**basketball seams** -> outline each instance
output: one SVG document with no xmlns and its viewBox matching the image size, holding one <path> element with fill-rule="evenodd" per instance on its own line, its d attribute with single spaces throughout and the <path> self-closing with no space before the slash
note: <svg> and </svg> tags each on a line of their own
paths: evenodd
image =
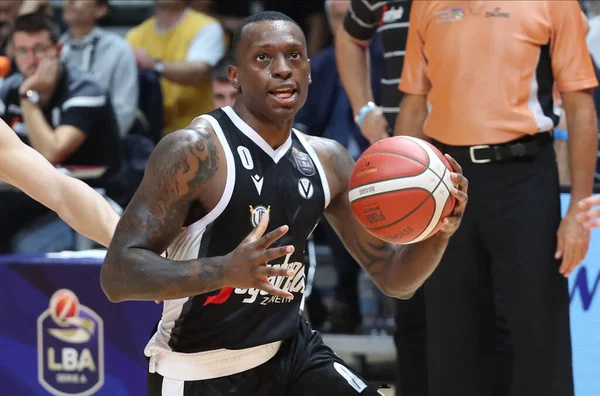
<svg viewBox="0 0 600 396">
<path fill-rule="evenodd" d="M 429 198 L 432 198 L 434 202 L 434 209 L 433 214 L 437 213 L 436 212 L 437 206 L 437 200 L 432 196 L 442 182 L 440 178 L 436 185 L 431 191 L 423 189 L 428 192 L 428 196 L 420 203 L 413 209 L 401 218 L 385 226 L 379 227 L 372 227 L 364 226 L 371 230 L 379 230 L 387 228 L 392 226 L 408 218 L 421 207 L 422 207 Z M 433 215 L 428 224 L 428 225 L 419 236 L 418 235 L 415 239 L 419 238 L 428 228 L 430 228 L 431 223 L 431 219 L 433 219 Z M 423 188 L 413 187 L 409 190 L 417 189 L 421 189 Z M 396 192 L 410 189 L 402 189 L 393 191 Z"/>
<path fill-rule="evenodd" d="M 379 149 L 375 149 L 377 150 L 370 151 L 364 154 L 362 158 L 367 158 L 370 156 L 377 154 L 390 154 L 402 157 L 413 160 L 426 168 L 430 167 L 429 166 L 429 156 L 428 157 L 428 162 L 426 163 L 425 163 L 421 160 L 417 158 L 404 153 L 401 153 L 389 150 Z"/>
<path fill-rule="evenodd" d="M 373 147 L 362 155 L 355 168 L 352 179 L 356 183 L 358 174 L 367 161 L 373 161 L 370 166 L 384 168 L 382 175 L 374 174 L 366 176 L 360 185 L 352 185 L 348 193 L 354 214 L 360 221 L 363 227 L 371 233 L 391 242 L 405 244 L 412 244 L 426 239 L 439 228 L 441 218 L 449 209 L 449 201 L 453 200 L 451 191 L 454 184 L 450 178 L 452 170 L 442 154 L 432 145 L 419 139 L 406 136 L 400 137 L 412 142 L 381 144 L 382 148 Z M 368 217 L 364 209 L 380 204 L 384 214 L 388 211 L 387 221 L 392 221 L 384 225 L 384 221 L 367 221 Z M 375 198 L 370 202 L 364 200 L 367 198 Z M 432 203 L 427 202 L 431 197 Z M 427 173 L 428 168 L 432 174 Z"/>
</svg>

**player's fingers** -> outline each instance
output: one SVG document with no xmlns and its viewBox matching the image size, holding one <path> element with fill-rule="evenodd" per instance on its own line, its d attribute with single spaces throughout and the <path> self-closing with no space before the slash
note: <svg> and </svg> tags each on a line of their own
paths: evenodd
<svg viewBox="0 0 600 396">
<path fill-rule="evenodd" d="M 294 276 L 296 272 L 292 269 L 288 268 L 269 266 L 262 266 L 258 268 L 257 267 L 256 272 L 259 276 L 267 278 L 270 277 L 287 277 Z"/>
<path fill-rule="evenodd" d="M 446 159 L 448 160 L 454 171 L 454 172 L 458 173 L 462 175 L 463 173 L 462 167 L 460 165 L 453 157 L 448 154 L 445 154 Z"/>
<path fill-rule="evenodd" d="M 600 205 L 600 195 L 595 195 L 584 199 L 578 202 L 578 205 L 580 209 L 586 210 L 590 208 L 591 206 L 596 205 Z"/>
<path fill-rule="evenodd" d="M 586 212 L 582 213 L 587 219 L 598 217 L 600 217 L 600 207 L 594 207 Z"/>
<path fill-rule="evenodd" d="M 276 241 L 285 235 L 289 230 L 289 228 L 286 224 L 272 231 L 265 235 L 256 242 L 256 248 L 266 249 L 267 248 Z"/>
<path fill-rule="evenodd" d="M 463 191 L 458 188 L 454 187 L 452 187 L 450 191 L 453 196 L 460 202 L 465 202 L 468 200 L 468 196 L 466 192 Z"/>
<path fill-rule="evenodd" d="M 461 216 L 448 216 L 441 221 L 442 226 L 441 226 L 440 230 L 444 232 L 453 232 L 457 229 L 460 224 L 461 220 Z"/>
<path fill-rule="evenodd" d="M 600 228 L 600 218 L 596 218 L 594 219 L 588 220 L 583 223 L 583 225 L 586 229 L 599 228 Z"/>
<path fill-rule="evenodd" d="M 244 240 L 244 242 L 252 242 L 262 237 L 267 228 L 269 220 L 269 216 L 268 212 L 261 215 L 258 223 L 256 226 L 248 235 Z"/>
<path fill-rule="evenodd" d="M 461 174 L 452 172 L 450 175 L 451 180 L 455 183 L 461 191 L 466 192 L 468 191 L 468 179 Z"/>
<path fill-rule="evenodd" d="M 261 263 L 267 263 L 281 257 L 283 257 L 294 252 L 294 246 L 288 245 L 289 246 L 278 247 L 265 250 L 261 255 L 260 258 Z"/>
<path fill-rule="evenodd" d="M 255 288 L 263 290 L 267 292 L 272 295 L 292 300 L 294 297 L 292 293 L 284 291 L 274 286 L 270 283 L 269 282 L 265 282 L 257 281 Z"/>
</svg>

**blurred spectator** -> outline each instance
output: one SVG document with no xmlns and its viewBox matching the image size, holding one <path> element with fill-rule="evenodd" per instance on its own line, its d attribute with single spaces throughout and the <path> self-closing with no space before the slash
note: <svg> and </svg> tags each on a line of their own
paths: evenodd
<svg viewBox="0 0 600 396">
<path fill-rule="evenodd" d="M 20 138 L 39 152 L 51 163 L 65 165 L 94 165 L 107 167 L 107 171 L 91 185 L 105 189 L 108 195 L 117 198 L 121 191 L 122 154 L 116 121 L 110 100 L 91 74 L 63 65 L 59 59 L 59 29 L 46 15 L 39 13 L 21 15 L 16 19 L 12 41 L 18 72 L 6 79 L 0 88 L 0 115 L 6 123 L 10 125 Z M 11 237 L 20 229 L 50 211 L 24 194 L 1 194 L 0 217 L 3 221 L 0 230 L 0 242 L 6 250 Z M 36 243 L 29 248 L 40 248 Z"/>
<path fill-rule="evenodd" d="M 97 22 L 108 14 L 108 0 L 64 0 L 64 18 L 70 29 L 62 35 L 60 40 L 63 45 L 61 57 L 66 64 L 71 67 L 77 67 L 94 75 L 99 83 L 110 95 L 117 120 L 121 136 L 125 136 L 131 129 L 136 115 L 138 92 L 138 80 L 136 62 L 132 49 L 127 41 L 120 36 L 96 26 Z"/>
<path fill-rule="evenodd" d="M 185 127 L 198 115 L 212 110 L 211 77 L 211 70 L 223 56 L 226 50 L 225 36 L 221 25 L 213 18 L 188 8 L 186 0 L 155 0 L 155 15 L 130 31 L 127 37 L 134 49 L 139 69 L 153 69 L 160 74 L 164 108 L 164 122 L 163 135 Z"/>
<path fill-rule="evenodd" d="M 213 104 L 215 108 L 219 108 L 227 106 L 233 106 L 237 95 L 237 91 L 233 86 L 228 79 L 228 66 L 234 63 L 231 54 L 227 54 L 217 65 L 212 72 L 212 86 Z"/>
<path fill-rule="evenodd" d="M 196 10 L 210 10 L 208 12 L 219 20 L 227 31 L 232 34 L 243 19 L 247 16 L 266 10 L 278 11 L 283 13 L 295 20 L 306 34 L 308 50 L 310 56 L 314 55 L 326 45 L 329 35 L 326 17 L 323 8 L 323 1 L 294 1 L 272 0 L 198 0 L 192 2 Z"/>
<path fill-rule="evenodd" d="M 259 0 L 219 0 L 215 1 L 209 0 L 192 0 L 191 5 L 195 10 L 209 14 L 213 16 L 219 20 L 231 38 L 238 25 L 242 22 L 245 17 L 263 10 L 262 2 Z"/>
<path fill-rule="evenodd" d="M 336 65 L 335 50 L 333 46 L 329 46 L 311 57 L 311 83 L 305 105 L 298 113 L 295 120 L 295 126 L 306 133 L 326 137 L 337 141 L 346 147 L 356 159 L 369 145 L 354 120 L 351 104 L 341 83 Z M 358 279 L 361 268 L 347 251 L 335 233 L 327 223 L 321 223 L 322 227 L 333 254 L 338 280 L 334 293 L 334 299 L 329 316 L 324 325 L 323 331 L 335 333 L 353 333 L 361 323 L 358 293 Z M 330 29 L 334 37 L 350 4 L 349 0 L 325 2 Z M 372 65 L 371 85 L 374 91 L 378 92 L 382 55 L 382 51 L 379 40 L 373 40 L 370 50 Z"/>
<path fill-rule="evenodd" d="M 10 32 L 11 32 L 14 20 L 19 13 L 21 6 L 22 1 L 1 0 L 0 3 L 0 55 L 6 55 L 6 52 L 9 39 Z"/>
</svg>

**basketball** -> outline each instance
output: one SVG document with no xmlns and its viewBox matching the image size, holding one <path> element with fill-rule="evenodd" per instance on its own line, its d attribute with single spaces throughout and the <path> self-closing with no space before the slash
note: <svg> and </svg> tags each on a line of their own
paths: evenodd
<svg viewBox="0 0 600 396">
<path fill-rule="evenodd" d="M 370 146 L 359 158 L 353 170 L 349 183 L 349 198 L 354 216 L 367 231 L 381 240 L 397 244 L 409 244 L 425 240 L 435 234 L 441 226 L 441 221 L 452 213 L 456 200 L 450 193 L 453 183 L 450 178 L 451 166 L 441 152 L 428 142 L 414 137 L 397 136 L 384 139 Z"/>
</svg>

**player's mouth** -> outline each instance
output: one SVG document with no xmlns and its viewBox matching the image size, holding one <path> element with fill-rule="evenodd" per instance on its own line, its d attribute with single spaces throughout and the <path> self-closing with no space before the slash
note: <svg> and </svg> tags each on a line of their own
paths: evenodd
<svg viewBox="0 0 600 396">
<path fill-rule="evenodd" d="M 284 104 L 291 104 L 296 100 L 297 96 L 297 90 L 294 88 L 289 88 L 279 88 L 275 90 L 269 91 L 269 96 L 278 102 Z"/>
</svg>

